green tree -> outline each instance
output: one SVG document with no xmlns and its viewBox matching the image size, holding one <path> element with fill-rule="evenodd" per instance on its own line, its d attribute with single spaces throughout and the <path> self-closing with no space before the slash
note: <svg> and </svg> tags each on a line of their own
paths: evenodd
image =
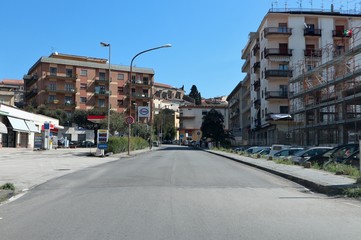
<svg viewBox="0 0 361 240">
<path fill-rule="evenodd" d="M 193 98 L 195 101 L 195 105 L 201 105 L 201 93 L 200 93 L 195 85 L 192 85 L 189 95 L 189 97 Z"/>
<path fill-rule="evenodd" d="M 203 118 L 203 123 L 202 121 L 201 129 L 203 136 L 203 137 L 212 139 L 216 142 L 217 146 L 220 141 L 221 143 L 225 141 L 224 120 L 224 119 L 223 115 L 214 109 L 211 109 Z"/>
<path fill-rule="evenodd" d="M 162 140 L 172 140 L 176 137 L 176 132 L 174 120 L 174 111 L 170 109 L 163 109 L 158 113 L 160 114 L 155 115 L 154 124 L 154 132 L 155 130 L 154 136 L 158 136 L 158 134 L 162 133 Z"/>
</svg>

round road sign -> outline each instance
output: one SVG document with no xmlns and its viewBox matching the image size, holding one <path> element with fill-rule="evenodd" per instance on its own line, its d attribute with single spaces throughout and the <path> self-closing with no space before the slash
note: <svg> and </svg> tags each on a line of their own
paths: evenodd
<svg viewBox="0 0 361 240">
<path fill-rule="evenodd" d="M 134 123 L 134 118 L 132 116 L 128 116 L 128 118 L 127 116 L 125 120 L 127 124 L 131 124 Z"/>
</svg>

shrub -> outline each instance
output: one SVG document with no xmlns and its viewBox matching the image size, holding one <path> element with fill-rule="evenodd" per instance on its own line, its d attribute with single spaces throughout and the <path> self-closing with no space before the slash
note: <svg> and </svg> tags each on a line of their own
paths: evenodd
<svg viewBox="0 0 361 240">
<path fill-rule="evenodd" d="M 15 186 L 11 183 L 5 183 L 4 185 L 0 186 L 0 189 L 6 190 L 10 190 L 15 191 Z"/>
<path fill-rule="evenodd" d="M 336 163 L 332 163 L 330 164 L 326 164 L 328 165 L 324 166 L 324 170 L 327 171 L 339 174 L 348 175 L 355 178 L 359 178 L 360 177 L 360 173 L 358 169 L 349 165 Z"/>
<path fill-rule="evenodd" d="M 291 160 L 287 159 L 283 159 L 277 158 L 279 159 L 275 158 L 277 159 L 273 159 L 274 162 L 280 164 L 291 165 L 295 165 L 295 163 Z"/>
<path fill-rule="evenodd" d="M 108 152 L 118 153 L 125 152 L 128 150 L 128 137 L 110 137 L 109 140 L 108 144 L 109 144 L 108 148 Z M 147 141 L 142 138 L 138 137 L 132 137 L 130 138 L 131 142 L 131 149 L 129 150 L 134 150 L 145 149 L 145 148 L 149 147 L 149 145 Z"/>
<path fill-rule="evenodd" d="M 361 196 L 361 188 L 357 187 L 358 188 L 349 188 L 345 189 L 343 193 L 344 193 L 345 196 L 352 198 L 360 198 Z"/>
</svg>

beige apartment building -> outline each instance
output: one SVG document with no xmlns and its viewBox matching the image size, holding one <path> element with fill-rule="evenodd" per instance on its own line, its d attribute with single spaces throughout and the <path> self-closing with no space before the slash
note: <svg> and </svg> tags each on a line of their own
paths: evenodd
<svg viewBox="0 0 361 240">
<path fill-rule="evenodd" d="M 355 34 L 361 25 L 361 15 L 339 12 L 331 10 L 306 10 L 271 9 L 264 17 L 256 32 L 250 34 L 249 40 L 242 52 L 242 59 L 246 60 L 241 70 L 247 75 L 244 80 L 245 86 L 249 79 L 250 87 L 250 128 L 248 133 L 243 132 L 242 137 L 246 135 L 249 137 L 249 144 L 256 145 L 270 145 L 274 143 L 291 144 L 299 134 L 294 130 L 301 126 L 305 129 L 317 128 L 317 125 L 309 125 L 306 120 L 308 115 L 302 108 L 302 99 L 310 96 L 303 92 L 309 89 L 304 87 L 311 82 L 315 88 L 316 82 L 327 77 L 328 81 L 335 80 L 336 75 L 332 76 L 331 71 L 340 72 L 335 68 L 331 67 L 322 72 L 309 81 L 299 77 L 306 71 L 311 71 L 315 68 L 338 58 L 342 58 L 343 54 L 351 50 L 357 41 Z M 305 145 L 321 144 L 321 141 L 310 141 L 314 137 L 313 132 L 307 130 L 308 134 L 296 141 Z M 323 89 L 316 94 L 321 94 L 323 99 L 331 99 L 332 95 L 327 95 Z M 247 124 L 240 121 L 240 129 L 247 129 Z M 320 106 L 314 106 L 310 111 L 316 114 Z M 247 107 L 241 106 L 241 112 L 247 111 Z M 327 90 L 333 90 L 330 86 Z M 293 94 L 297 93 L 297 99 Z"/>
<path fill-rule="evenodd" d="M 4 79 L 0 81 L 0 103 L 9 105 L 14 106 L 21 107 L 23 106 L 24 96 L 24 81 L 22 80 L 8 79 Z"/>
<path fill-rule="evenodd" d="M 26 75 L 24 75 L 25 97 L 26 104 L 34 106 L 45 105 L 51 109 L 62 109 L 70 114 L 76 109 L 88 110 L 96 108 L 102 109 L 106 112 L 110 100 L 110 110 L 130 114 L 135 118 L 136 113 L 135 106 L 147 106 L 152 105 L 154 74 L 153 69 L 132 67 L 131 85 L 129 83 L 130 67 L 118 65 L 109 65 L 106 59 L 80 56 L 54 53 L 47 57 L 42 57 L 31 67 Z"/>
</svg>

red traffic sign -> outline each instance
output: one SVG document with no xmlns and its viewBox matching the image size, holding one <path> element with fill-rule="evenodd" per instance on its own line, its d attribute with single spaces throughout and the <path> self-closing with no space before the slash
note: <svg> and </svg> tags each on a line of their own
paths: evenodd
<svg viewBox="0 0 361 240">
<path fill-rule="evenodd" d="M 131 124 L 134 123 L 134 118 L 132 116 L 128 116 L 128 118 L 127 116 L 125 120 L 127 124 Z"/>
</svg>

